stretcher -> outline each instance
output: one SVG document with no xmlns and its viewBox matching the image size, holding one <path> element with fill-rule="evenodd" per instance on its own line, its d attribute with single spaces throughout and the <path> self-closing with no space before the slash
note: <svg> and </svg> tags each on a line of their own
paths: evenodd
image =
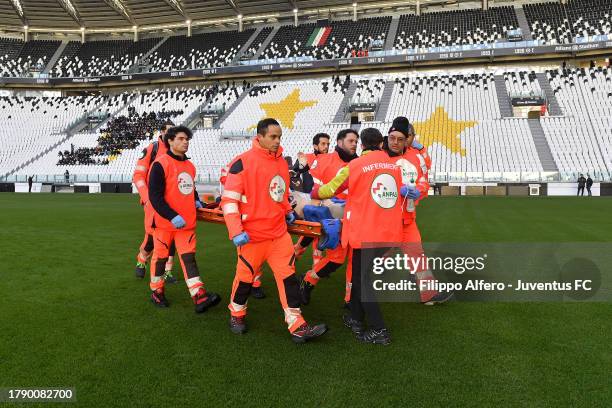
<svg viewBox="0 0 612 408">
<path fill-rule="evenodd" d="M 322 237 L 321 224 L 317 222 L 313 222 L 297 220 L 292 225 L 288 225 L 288 232 L 293 235 L 308 237 L 317 238 Z M 202 208 L 197 210 L 197 217 L 198 221 L 220 224 L 225 224 L 225 222 L 222 211 L 218 209 Z"/>
</svg>

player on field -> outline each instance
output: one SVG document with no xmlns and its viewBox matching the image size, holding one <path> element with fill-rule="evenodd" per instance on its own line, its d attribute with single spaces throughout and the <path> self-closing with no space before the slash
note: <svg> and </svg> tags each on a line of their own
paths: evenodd
<svg viewBox="0 0 612 408">
<path fill-rule="evenodd" d="M 145 235 L 137 256 L 137 261 L 135 273 L 138 278 L 144 278 L 146 270 L 146 263 L 149 260 L 153 250 L 153 229 L 152 224 L 154 211 L 150 204 L 148 197 L 148 177 L 150 166 L 158 156 L 165 154 L 167 149 L 164 140 L 165 133 L 174 125 L 171 121 L 167 121 L 161 126 L 158 140 L 152 143 L 144 149 L 133 174 L 133 182 L 137 188 L 144 211 L 145 217 L 144 216 Z M 168 284 L 176 282 L 176 278 L 172 275 L 173 259 L 175 252 L 174 242 L 172 242 L 168 259 L 165 269 L 165 273 L 164 278 Z"/>
<path fill-rule="evenodd" d="M 405 245 L 403 248 L 407 255 L 414 257 L 421 257 L 423 253 L 421 242 L 421 236 L 416 221 L 416 208 L 421 200 L 427 197 L 429 189 L 428 172 L 431 162 L 427 163 L 426 159 L 421 152 L 426 150 L 415 138 L 415 132 L 414 128 L 405 117 L 396 117 L 393 122 L 388 134 L 384 149 L 393 161 L 402 168 L 402 183 L 407 186 L 408 190 L 406 203 L 403 209 L 403 232 L 402 241 Z M 452 292 L 441 293 L 435 290 L 425 290 L 420 292 L 421 302 L 426 305 L 432 305 L 445 302 L 452 296 Z M 431 271 L 425 268 L 419 268 L 415 273 L 415 278 L 418 286 L 420 281 L 435 280 Z"/>
<path fill-rule="evenodd" d="M 215 293 L 206 291 L 201 280 L 195 256 L 196 250 L 196 210 L 203 207 L 195 188 L 196 170 L 186 155 L 192 135 L 190 128 L 179 126 L 168 130 L 165 139 L 167 153 L 160 156 L 153 162 L 149 175 L 149 199 L 154 210 L 153 218 L 154 232 L 154 249 L 152 262 L 150 287 L 152 291 L 151 300 L 158 307 L 169 307 L 164 290 L 164 267 L 168 259 L 170 244 L 175 242 L 186 284 L 195 305 L 195 312 L 200 313 L 219 303 L 220 297 Z"/>
<path fill-rule="evenodd" d="M 264 119 L 257 124 L 257 135 L 250 150 L 236 157 L 232 162 L 227 179 L 221 203 L 229 236 L 237 248 L 237 267 L 230 300 L 230 330 L 236 334 L 244 334 L 247 330 L 245 318 L 247 313 L 247 303 L 255 273 L 266 261 L 272 270 L 277 284 L 280 301 L 292 340 L 298 344 L 323 335 L 328 327 L 324 324 L 309 326 L 302 316 L 300 308 L 299 286 L 295 273 L 295 255 L 292 241 L 287 229 L 287 224 L 293 223 L 296 217 L 288 201 L 289 189 L 289 174 L 288 165 L 282 156 L 280 144 L 282 133 L 279 123 L 273 119 Z"/>
</svg>

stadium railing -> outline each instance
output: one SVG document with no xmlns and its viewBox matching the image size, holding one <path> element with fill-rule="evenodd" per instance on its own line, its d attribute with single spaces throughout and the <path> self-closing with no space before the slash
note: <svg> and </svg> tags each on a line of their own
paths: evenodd
<svg viewBox="0 0 612 408">
<path fill-rule="evenodd" d="M 429 181 L 436 183 L 458 182 L 473 183 L 524 183 L 539 182 L 543 183 L 566 182 L 572 182 L 577 180 L 580 174 L 589 174 L 595 182 L 612 182 L 612 172 L 593 171 L 588 169 L 583 171 L 569 172 L 442 172 L 429 171 Z M 123 174 L 70 174 L 68 183 L 131 183 L 133 175 Z M 196 184 L 218 185 L 221 167 L 212 165 L 197 166 Z M 43 183 L 61 184 L 66 182 L 64 174 L 55 174 L 51 175 L 34 175 L 34 182 Z M 0 178 L 0 182 L 26 183 L 28 175 L 13 175 Z"/>
</svg>

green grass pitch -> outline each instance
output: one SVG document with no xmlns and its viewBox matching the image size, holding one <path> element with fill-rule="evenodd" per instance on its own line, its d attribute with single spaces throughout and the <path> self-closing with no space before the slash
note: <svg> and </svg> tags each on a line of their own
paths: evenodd
<svg viewBox="0 0 612 408">
<path fill-rule="evenodd" d="M 222 305 L 202 315 L 195 314 L 183 281 L 168 287 L 169 310 L 155 309 L 148 300 L 148 283 L 134 278 L 135 254 L 142 237 L 142 212 L 136 196 L 114 195 L 0 194 L 0 387 L 75 387 L 79 407 L 284 406 L 356 407 L 387 406 L 423 407 L 442 406 L 571 406 L 600 407 L 612 405 L 612 305 L 608 303 L 452 303 L 435 308 L 412 304 L 384 304 L 383 309 L 394 340 L 389 348 L 358 344 L 340 322 L 344 274 L 340 271 L 317 287 L 311 304 L 303 309 L 306 318 L 313 322 L 324 321 L 331 331 L 319 341 L 298 347 L 290 342 L 270 272 L 263 276 L 267 299 L 250 301 L 249 333 L 241 337 L 229 333 L 227 304 L 235 265 L 235 253 L 223 226 L 201 224 L 198 228 L 198 262 L 207 287 L 223 295 Z M 612 200 L 604 198 L 460 198 L 428 198 L 419 208 L 418 220 L 424 239 L 432 242 L 535 241 L 545 242 L 610 241 Z M 298 262 L 299 273 L 305 271 L 307 262 Z"/>
</svg>

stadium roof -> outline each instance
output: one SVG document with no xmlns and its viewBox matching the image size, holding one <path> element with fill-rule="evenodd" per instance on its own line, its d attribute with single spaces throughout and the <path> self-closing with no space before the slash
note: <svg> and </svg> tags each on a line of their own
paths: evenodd
<svg viewBox="0 0 612 408">
<path fill-rule="evenodd" d="M 352 13 L 353 3 L 357 3 L 360 11 L 374 10 L 391 12 L 395 9 L 414 9 L 417 0 L 384 0 L 380 1 L 366 0 L 2 0 L 0 4 L 0 27 L 7 29 L 23 29 L 26 25 L 32 32 L 41 29 L 55 28 L 63 30 L 78 30 L 84 26 L 87 30 L 112 29 L 132 30 L 134 25 L 142 29 L 176 28 L 184 26 L 188 20 L 194 25 L 237 24 L 237 16 L 242 14 L 244 23 L 256 21 L 274 21 L 281 18 L 292 16 L 294 8 L 299 10 L 299 17 L 335 13 Z M 421 7 L 442 6 L 467 6 L 478 7 L 481 2 L 476 0 L 420 0 Z M 489 0 L 489 4 L 500 3 L 513 3 L 508 1 Z"/>
</svg>

